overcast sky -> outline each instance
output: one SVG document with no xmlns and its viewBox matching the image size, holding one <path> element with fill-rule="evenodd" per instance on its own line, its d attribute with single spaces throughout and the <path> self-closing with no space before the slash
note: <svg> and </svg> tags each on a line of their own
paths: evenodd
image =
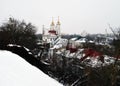
<svg viewBox="0 0 120 86">
<path fill-rule="evenodd" d="M 38 29 L 38 33 L 41 33 L 42 28 L 42 24 L 43 25 L 48 28 L 51 22 L 53 16 L 55 22 L 57 21 L 57 17 L 60 16 L 61 26 L 62 33 L 70 33 L 74 34 L 75 33 L 79 34 L 85 31 L 88 33 L 105 33 L 105 29 L 107 29 L 109 33 L 110 32 L 109 28 L 107 24 L 109 23 L 112 27 L 120 27 L 120 0 L 0 0 L 0 23 L 5 22 L 9 17 L 13 17 L 16 19 L 22 20 L 24 19 L 25 21 L 33 23 Z"/>
</svg>

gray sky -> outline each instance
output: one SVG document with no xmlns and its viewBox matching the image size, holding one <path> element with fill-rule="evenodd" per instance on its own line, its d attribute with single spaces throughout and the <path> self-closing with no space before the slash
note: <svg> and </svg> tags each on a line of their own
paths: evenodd
<svg viewBox="0 0 120 86">
<path fill-rule="evenodd" d="M 63 33 L 70 33 L 74 34 L 75 33 L 79 34 L 85 31 L 88 33 L 105 33 L 105 29 L 107 29 L 109 33 L 110 31 L 108 26 L 107 23 L 111 24 L 112 27 L 120 27 L 120 0 L 0 0 L 0 23 L 5 22 L 9 17 L 13 17 L 17 19 L 22 20 L 24 19 L 25 21 L 33 23 L 38 29 L 38 33 L 41 33 L 43 23 L 46 26 L 44 27 L 49 27 L 50 23 L 51 23 L 52 17 L 54 17 L 54 21 L 58 21 L 57 20 L 58 15 L 60 17 L 61 25 L 61 29 Z"/>
</svg>

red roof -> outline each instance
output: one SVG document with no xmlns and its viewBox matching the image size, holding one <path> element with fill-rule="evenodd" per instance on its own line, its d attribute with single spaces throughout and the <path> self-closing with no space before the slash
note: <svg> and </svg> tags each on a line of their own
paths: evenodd
<svg viewBox="0 0 120 86">
<path fill-rule="evenodd" d="M 56 35 L 56 31 L 54 30 L 49 30 L 49 33 L 54 34 Z"/>
<path fill-rule="evenodd" d="M 99 56 L 99 60 L 101 60 L 104 64 L 104 58 L 103 54 L 92 49 L 86 49 L 84 50 L 85 56 L 80 59 L 82 61 L 88 57 L 88 56 L 96 58 L 96 56 Z"/>
</svg>

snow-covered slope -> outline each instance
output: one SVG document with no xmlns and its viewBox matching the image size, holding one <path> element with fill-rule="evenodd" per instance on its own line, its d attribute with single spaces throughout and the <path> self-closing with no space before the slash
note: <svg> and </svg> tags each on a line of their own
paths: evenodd
<svg viewBox="0 0 120 86">
<path fill-rule="evenodd" d="M 0 51 L 0 86 L 64 86 L 62 85 L 53 79 L 48 76 L 38 69 L 28 63 L 23 59 L 17 55 L 14 54 L 8 51 Z"/>
</svg>

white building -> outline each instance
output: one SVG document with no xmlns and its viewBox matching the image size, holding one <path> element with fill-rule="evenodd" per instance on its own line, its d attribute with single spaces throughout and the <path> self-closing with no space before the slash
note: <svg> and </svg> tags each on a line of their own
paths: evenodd
<svg viewBox="0 0 120 86">
<path fill-rule="evenodd" d="M 50 23 L 50 28 L 47 29 L 43 26 L 42 38 L 43 42 L 50 43 L 51 45 L 51 46 L 55 44 L 55 40 L 57 40 L 57 38 L 61 37 L 60 26 L 61 25 L 59 19 L 58 17 L 58 20 L 56 24 L 54 23 L 53 18 L 51 24 Z"/>
</svg>

